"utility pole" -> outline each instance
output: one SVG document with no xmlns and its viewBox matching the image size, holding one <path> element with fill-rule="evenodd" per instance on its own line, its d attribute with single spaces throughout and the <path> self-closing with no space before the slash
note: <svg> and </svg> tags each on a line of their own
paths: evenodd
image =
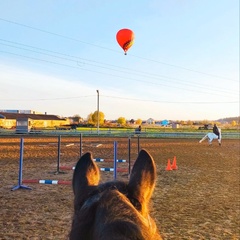
<svg viewBox="0 0 240 240">
<path fill-rule="evenodd" d="M 97 133 L 99 136 L 99 90 L 96 90 L 97 94 Z"/>
</svg>

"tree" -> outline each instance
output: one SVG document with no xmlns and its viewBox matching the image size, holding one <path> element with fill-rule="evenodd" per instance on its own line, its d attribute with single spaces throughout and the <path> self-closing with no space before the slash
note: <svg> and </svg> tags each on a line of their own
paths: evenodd
<svg viewBox="0 0 240 240">
<path fill-rule="evenodd" d="M 205 124 L 209 124 L 209 120 L 205 120 L 207 119 L 203 120 L 200 122 L 204 125 Z"/>
<path fill-rule="evenodd" d="M 141 125 L 142 124 L 142 120 L 141 119 L 137 119 L 136 122 L 137 125 Z"/>
<path fill-rule="evenodd" d="M 126 123 L 126 119 L 124 117 L 120 117 L 117 119 L 117 123 L 121 125 L 125 125 Z"/>
<path fill-rule="evenodd" d="M 134 118 L 133 120 L 132 118 L 129 122 L 130 124 L 134 124 L 135 122 Z"/>
<path fill-rule="evenodd" d="M 183 125 L 185 125 L 185 121 L 184 120 L 180 120 L 180 124 Z"/>
<path fill-rule="evenodd" d="M 237 125 L 236 121 L 234 119 L 231 123 L 231 127 L 232 125 L 233 127 Z"/>
<path fill-rule="evenodd" d="M 93 118 L 92 119 L 93 114 L 91 113 L 90 113 L 87 118 L 87 123 L 90 125 L 94 125 Z"/>
<path fill-rule="evenodd" d="M 193 121 L 189 120 L 187 121 L 187 125 L 193 126 L 191 125 L 193 125 Z"/>
<path fill-rule="evenodd" d="M 88 123 L 91 124 L 95 125 L 96 126 L 98 122 L 98 111 L 96 111 L 92 114 L 93 113 L 89 114 L 88 119 Z M 99 125 L 102 125 L 104 122 L 104 117 L 105 119 L 104 113 L 99 111 Z"/>
</svg>

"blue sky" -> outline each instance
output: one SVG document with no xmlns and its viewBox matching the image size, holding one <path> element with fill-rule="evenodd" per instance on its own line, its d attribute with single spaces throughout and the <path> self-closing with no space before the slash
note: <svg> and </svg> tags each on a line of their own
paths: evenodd
<svg viewBox="0 0 240 240">
<path fill-rule="evenodd" d="M 29 109 L 64 116 L 71 116 L 78 114 L 84 118 L 97 110 L 97 89 L 100 94 L 100 109 L 105 115 L 105 119 L 115 119 L 122 117 L 146 120 L 150 117 L 159 120 L 165 119 L 172 120 L 215 120 L 221 118 L 239 116 L 239 0 L 167 0 L 116 1 L 106 0 L 91 0 L 87 1 L 77 0 L 39 1 L 20 0 L 16 1 L 0 1 L 0 109 Z M 135 42 L 126 56 L 116 41 L 116 32 L 123 28 L 130 28 L 135 34 Z"/>
</svg>

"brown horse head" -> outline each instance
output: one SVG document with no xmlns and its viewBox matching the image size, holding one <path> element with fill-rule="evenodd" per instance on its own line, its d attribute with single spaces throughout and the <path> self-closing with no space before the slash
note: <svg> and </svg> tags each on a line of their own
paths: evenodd
<svg viewBox="0 0 240 240">
<path fill-rule="evenodd" d="M 75 196 L 74 203 L 74 213 L 71 232 L 70 233 L 70 240 L 75 240 L 79 239 L 86 240 L 131 240 L 159 240 L 161 239 L 154 221 L 149 215 L 148 205 L 155 186 L 156 176 L 156 167 L 153 159 L 147 151 L 141 150 L 137 159 L 132 169 L 129 182 L 127 183 L 120 181 L 110 181 L 99 185 L 100 176 L 99 169 L 92 159 L 91 153 L 86 153 L 81 157 L 76 166 L 73 177 L 73 191 Z"/>
</svg>

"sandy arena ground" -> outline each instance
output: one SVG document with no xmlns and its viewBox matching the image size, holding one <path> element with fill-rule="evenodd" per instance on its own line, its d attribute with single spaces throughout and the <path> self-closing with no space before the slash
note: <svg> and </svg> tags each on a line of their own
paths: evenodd
<svg viewBox="0 0 240 240">
<path fill-rule="evenodd" d="M 156 160 L 158 176 L 157 184 L 152 201 L 152 215 L 156 221 L 164 240 L 176 239 L 184 239 L 235 240 L 240 239 L 240 192 L 239 183 L 240 177 L 239 173 L 240 140 L 223 140 L 221 148 L 216 141 L 209 147 L 206 141 L 199 145 L 198 139 L 150 139 L 140 138 L 140 147 L 148 150 Z M 19 189 L 21 190 L 11 191 L 12 187 L 18 184 L 20 137 L 0 137 L 0 144 L 0 239 L 4 240 L 21 239 L 51 239 L 58 240 L 67 239 L 70 227 L 73 210 L 73 195 L 71 186 L 63 185 L 24 184 L 33 188 L 30 190 Z M 23 179 L 51 179 L 72 180 L 72 171 L 65 170 L 65 174 L 54 174 L 57 170 L 58 146 L 58 137 L 24 136 L 24 152 Z M 93 138 L 83 137 L 83 152 L 92 151 L 94 158 L 113 159 L 113 141 L 118 141 L 118 159 L 128 159 L 128 138 Z M 79 157 L 80 153 L 79 137 L 61 137 L 61 165 L 73 166 Z M 166 171 L 167 161 L 172 158 L 176 155 L 178 170 L 174 171 Z M 138 151 L 137 138 L 131 138 L 131 161 L 135 159 Z M 113 172 L 102 172 L 103 181 L 113 179 Z M 119 173 L 118 178 L 128 180 L 128 173 Z M 113 167 L 113 163 L 99 163 L 99 166 Z M 128 169 L 127 164 L 119 163 L 119 167 Z"/>
</svg>

